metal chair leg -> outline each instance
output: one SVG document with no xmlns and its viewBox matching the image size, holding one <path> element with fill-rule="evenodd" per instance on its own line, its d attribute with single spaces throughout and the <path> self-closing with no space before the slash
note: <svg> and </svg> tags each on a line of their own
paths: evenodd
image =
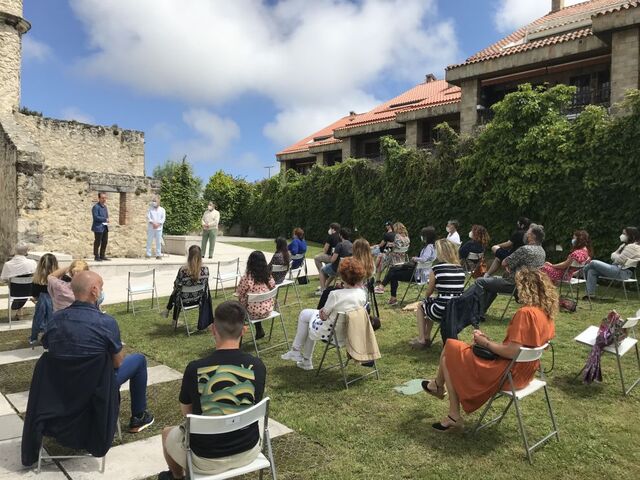
<svg viewBox="0 0 640 480">
<path fill-rule="evenodd" d="M 518 423 L 522 437 L 527 457 L 530 464 L 532 464 L 531 450 L 530 450 L 526 432 L 524 426 L 517 398 L 516 399 L 514 395 L 514 402 Z"/>
<path fill-rule="evenodd" d="M 513 292 L 511 296 L 510 296 L 507 304 L 503 311 L 502 315 L 500 319 L 501 322 L 503 320 L 510 305 L 511 301 L 513 298 Z"/>
</svg>

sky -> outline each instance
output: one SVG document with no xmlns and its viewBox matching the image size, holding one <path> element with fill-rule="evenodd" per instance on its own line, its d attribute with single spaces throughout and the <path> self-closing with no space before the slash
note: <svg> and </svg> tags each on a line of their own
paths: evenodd
<svg viewBox="0 0 640 480">
<path fill-rule="evenodd" d="M 254 182 L 279 169 L 274 153 L 353 111 L 364 112 L 422 82 L 427 72 L 443 78 L 446 65 L 459 62 L 550 10 L 551 0 L 63 0 L 24 0 L 24 15 L 33 27 L 23 38 L 22 105 L 51 117 L 145 131 L 146 175 L 151 175 L 155 166 L 186 156 L 205 183 L 218 169 Z M 567 6 L 580 0 L 566 0 Z"/>
</svg>

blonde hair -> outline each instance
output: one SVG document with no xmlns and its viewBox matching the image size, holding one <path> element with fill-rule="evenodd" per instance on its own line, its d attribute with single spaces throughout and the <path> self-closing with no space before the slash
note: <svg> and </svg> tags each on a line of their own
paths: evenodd
<svg viewBox="0 0 640 480">
<path fill-rule="evenodd" d="M 196 245 L 191 245 L 188 251 L 188 255 L 186 267 L 186 270 L 188 274 L 194 282 L 199 281 L 201 272 L 202 262 L 201 248 Z"/>
<path fill-rule="evenodd" d="M 408 231 L 404 224 L 400 222 L 396 222 L 393 226 L 393 229 L 395 233 L 405 236 L 408 236 Z"/>
<path fill-rule="evenodd" d="M 45 253 L 39 260 L 33 278 L 33 283 L 39 285 L 47 285 L 47 279 L 48 275 L 59 268 L 58 265 L 57 259 L 54 254 L 49 253 Z"/>
<path fill-rule="evenodd" d="M 521 304 L 538 307 L 544 311 L 551 321 L 553 321 L 559 310 L 559 296 L 556 288 L 546 273 L 538 269 L 520 268 L 515 275 L 515 281 L 519 300 Z"/>
<path fill-rule="evenodd" d="M 82 260 L 75 260 L 71 262 L 71 263 L 68 270 L 68 274 L 72 277 L 77 273 L 81 271 L 88 271 L 89 267 L 86 261 Z"/>
<path fill-rule="evenodd" d="M 440 261 L 451 264 L 460 265 L 460 261 L 458 251 L 458 246 L 454 243 L 446 239 L 440 239 L 435 242 L 436 256 Z"/>
<path fill-rule="evenodd" d="M 361 262 L 365 270 L 365 278 L 368 279 L 372 277 L 374 273 L 375 268 L 375 264 L 370 245 L 366 239 L 360 238 L 353 243 L 352 252 L 353 257 Z"/>
</svg>

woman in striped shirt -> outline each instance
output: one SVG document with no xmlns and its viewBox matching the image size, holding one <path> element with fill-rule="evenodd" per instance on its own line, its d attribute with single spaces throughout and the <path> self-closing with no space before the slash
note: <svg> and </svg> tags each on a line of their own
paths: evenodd
<svg viewBox="0 0 640 480">
<path fill-rule="evenodd" d="M 458 246 L 449 240 L 441 239 L 435 242 L 436 258 L 437 264 L 432 267 L 425 299 L 417 310 L 417 319 L 418 337 L 409 343 L 416 348 L 427 348 L 431 346 L 431 332 L 434 322 L 440 323 L 444 318 L 446 306 L 450 299 L 460 296 L 464 292 L 465 275 L 458 256 Z M 438 294 L 437 298 L 432 297 L 435 290 Z"/>
</svg>

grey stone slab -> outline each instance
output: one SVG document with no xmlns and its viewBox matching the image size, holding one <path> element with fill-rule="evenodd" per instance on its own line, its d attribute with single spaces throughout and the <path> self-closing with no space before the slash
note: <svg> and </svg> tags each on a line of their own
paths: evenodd
<svg viewBox="0 0 640 480">
<path fill-rule="evenodd" d="M 26 392 L 20 392 L 11 394 L 7 394 L 6 396 L 8 400 L 15 409 L 20 413 L 26 412 L 27 405 L 29 392 L 25 391 Z"/>
<path fill-rule="evenodd" d="M 20 438 L 22 435 L 22 431 L 23 423 L 21 419 L 17 414 L 13 413 L 13 414 L 4 415 L 0 416 L 0 440 L 6 440 L 14 438 Z"/>
<path fill-rule="evenodd" d="M 10 402 L 6 399 L 4 395 L 0 394 L 0 416 L 11 414 L 15 414 L 15 411 L 12 406 Z"/>
<path fill-rule="evenodd" d="M 270 437 L 273 439 L 286 434 L 294 432 L 293 430 L 278 422 L 273 419 L 269 418 L 269 429 Z"/>
<path fill-rule="evenodd" d="M 11 322 L 11 326 L 10 328 L 8 322 L 0 324 L 0 332 L 10 331 L 17 330 L 27 330 L 31 329 L 32 323 L 32 319 L 26 320 L 16 320 Z M 25 339 L 28 335 L 28 333 L 25 333 Z"/>
<path fill-rule="evenodd" d="M 42 469 L 41 473 L 37 475 L 34 470 L 35 467 L 24 467 L 21 463 L 21 439 L 17 438 L 8 440 L 0 441 L 0 480 L 25 479 L 52 480 L 64 480 L 67 478 L 57 466 L 51 462 L 44 463 Z"/>
<path fill-rule="evenodd" d="M 44 351 L 41 346 L 37 346 L 35 349 L 27 348 L 15 350 L 0 352 L 0 365 L 20 362 L 27 361 L 39 358 Z"/>
<path fill-rule="evenodd" d="M 165 365 L 157 365 L 159 366 L 149 367 L 147 371 L 148 378 L 147 379 L 147 385 L 151 385 L 175 380 L 182 379 L 182 374 L 179 372 Z M 128 381 L 121 386 L 120 390 L 125 391 L 129 390 L 129 383 Z"/>
</svg>

